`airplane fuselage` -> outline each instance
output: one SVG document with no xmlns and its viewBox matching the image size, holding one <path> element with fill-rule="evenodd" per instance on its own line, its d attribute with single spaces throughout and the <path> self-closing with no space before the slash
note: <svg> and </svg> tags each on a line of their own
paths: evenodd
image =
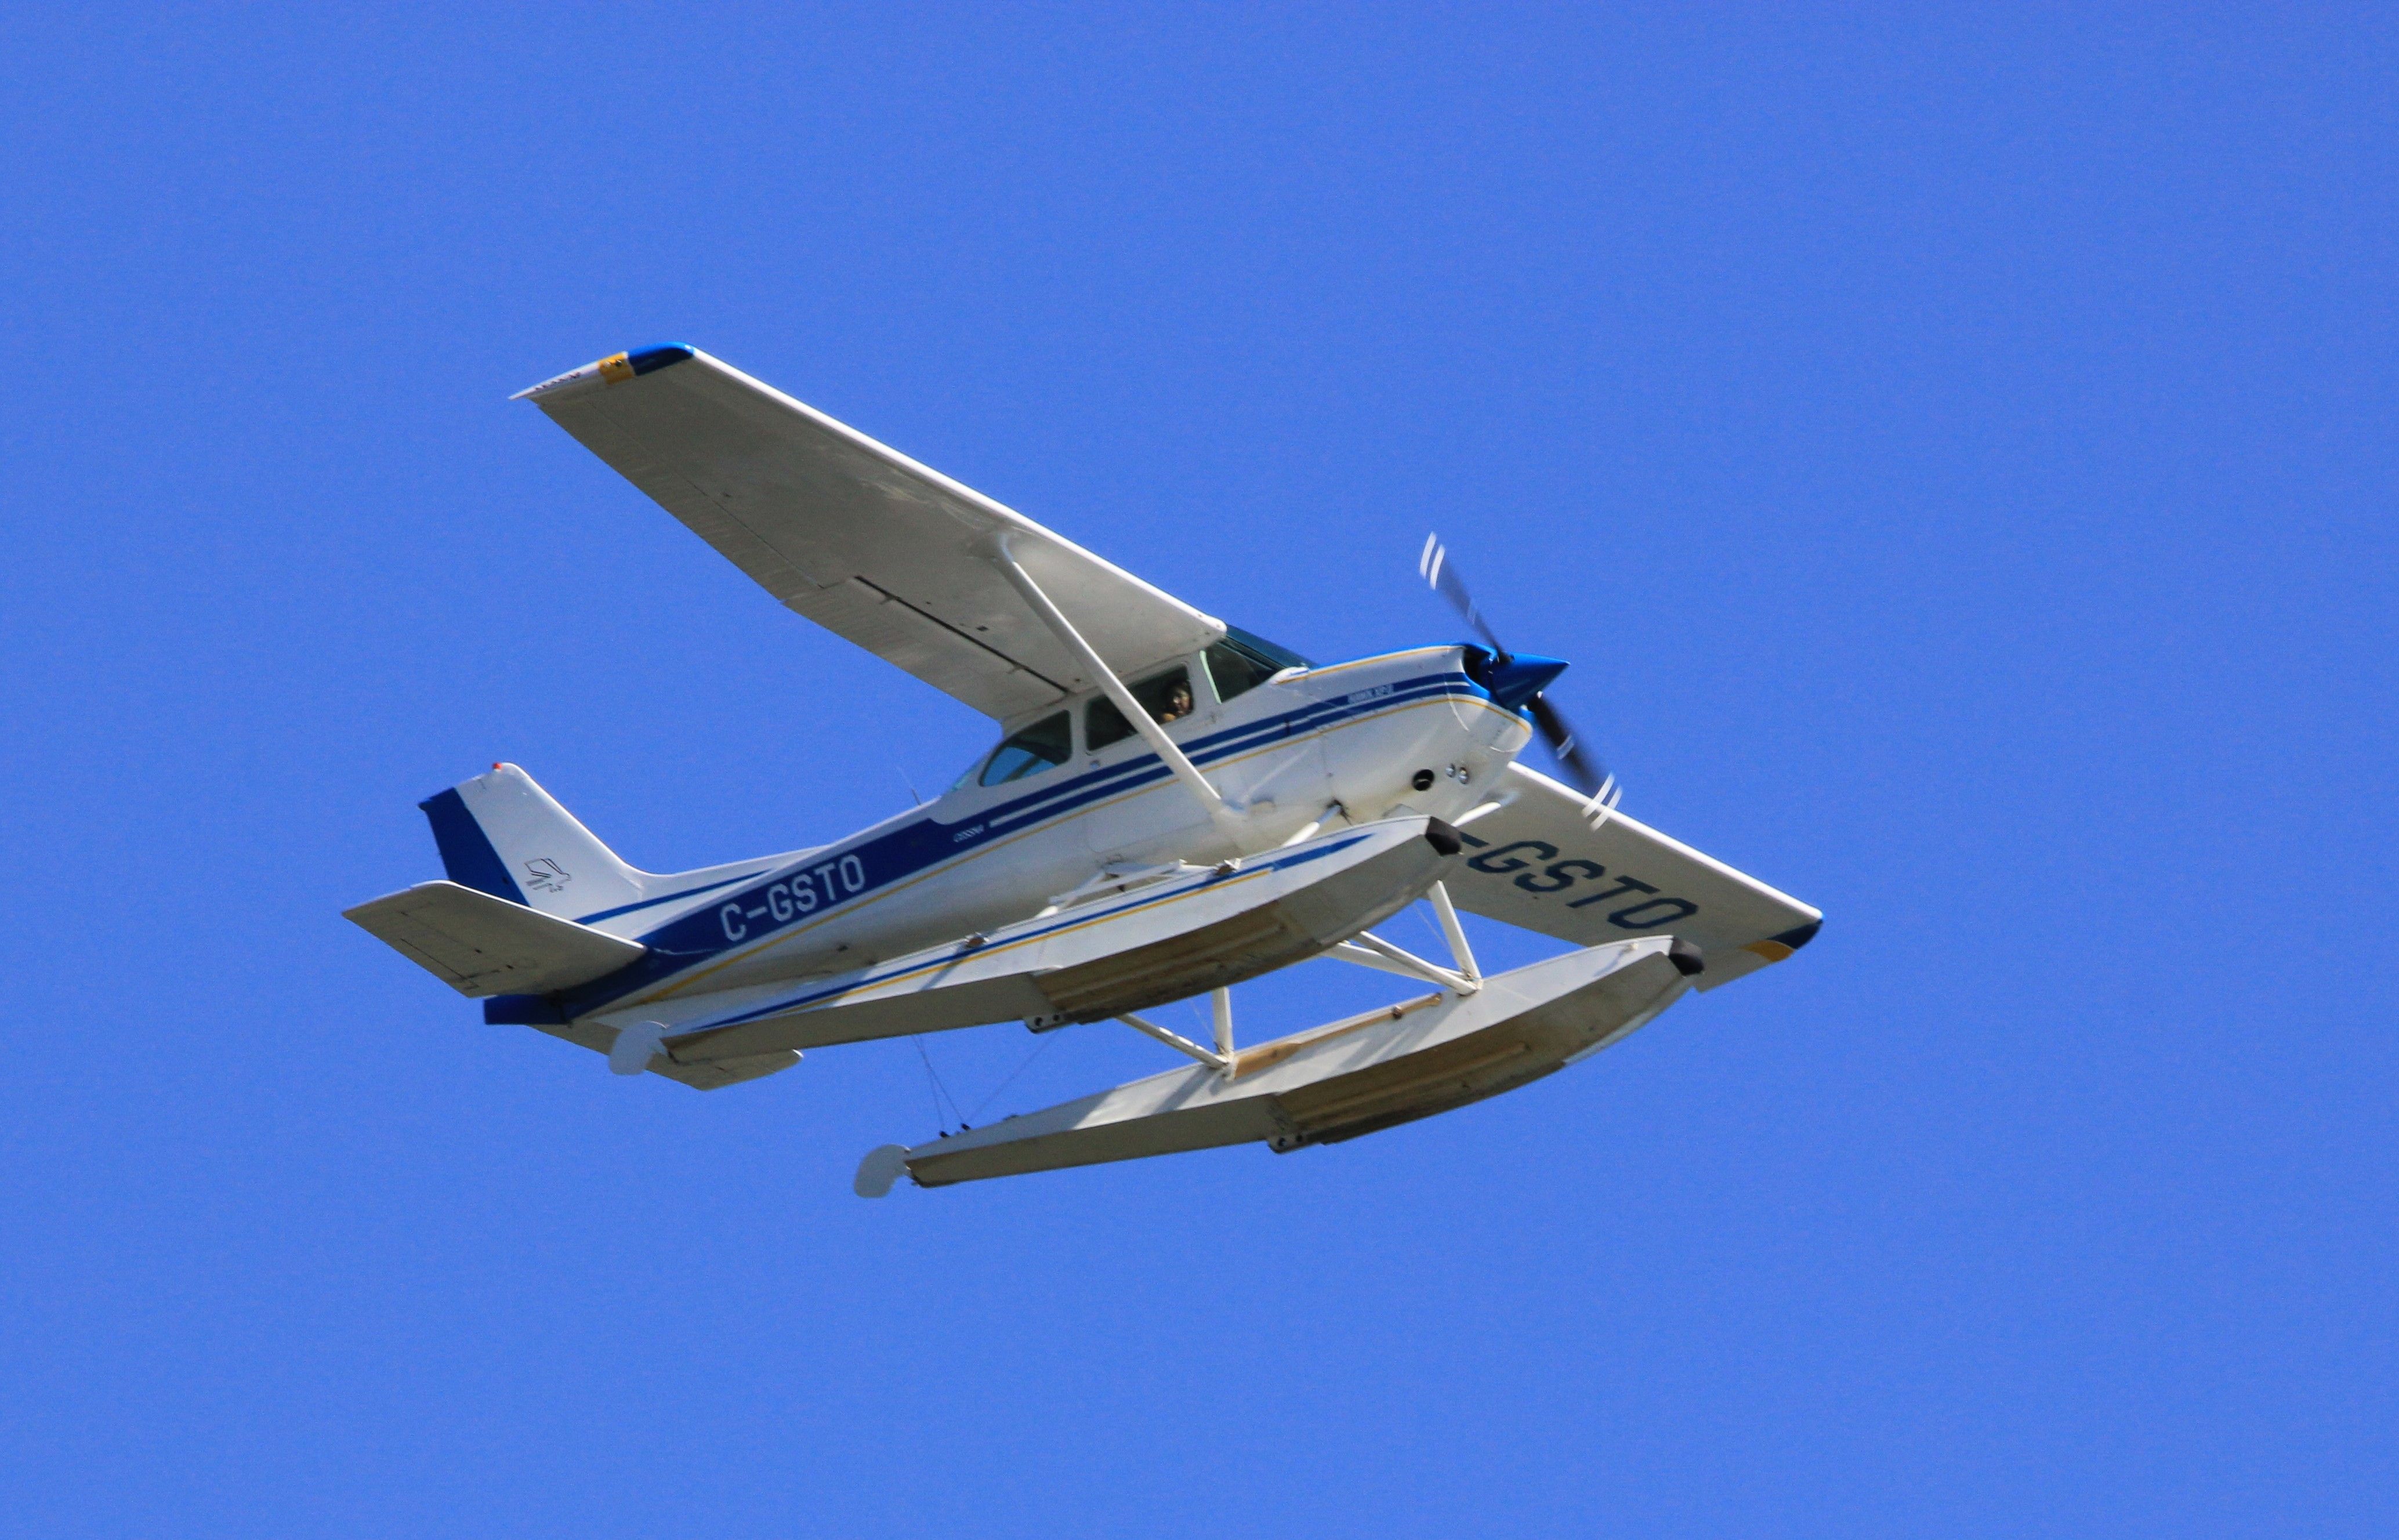
<svg viewBox="0 0 2399 1540">
<path fill-rule="evenodd" d="M 729 994 L 843 971 L 1023 920 L 1101 873 L 1173 863 L 1211 864 L 1271 851 L 1313 823 L 1328 829 L 1413 813 L 1455 818 L 1485 799 L 1530 735 L 1528 725 L 1469 676 L 1465 649 L 1452 644 L 1282 673 L 1221 701 L 1200 655 L 1182 660 L 1192 680 L 1192 709 L 1164 729 L 1236 812 L 1214 818 L 1138 735 L 1091 749 L 1091 696 L 1028 714 L 1037 723 L 1068 712 L 1072 751 L 1062 763 L 987 786 L 972 772 L 938 799 L 819 849 L 692 874 L 699 885 L 582 922 L 651 949 L 636 965 L 549 1001 L 504 996 L 486 1013 L 495 1020 L 690 1023 Z"/>
</svg>

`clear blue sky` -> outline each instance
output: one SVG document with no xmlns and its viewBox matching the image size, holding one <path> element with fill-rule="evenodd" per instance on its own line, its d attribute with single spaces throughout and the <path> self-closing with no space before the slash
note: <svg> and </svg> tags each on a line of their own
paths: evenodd
<svg viewBox="0 0 2399 1540">
<path fill-rule="evenodd" d="M 2398 1525 L 2392 1000 L 2394 42 L 2388 10 L 1776 10 L 732 8 L 22 7 L 0 19 L 1 634 L 8 1047 L 0 1093 L 0 1535 L 2363 1535 Z M 504 757 L 523 763 L 634 862 L 671 869 L 821 840 L 893 811 L 985 744 L 981 718 L 794 618 L 508 392 L 608 352 L 670 338 L 700 344 L 1244 626 L 1325 658 L 1456 636 L 1412 571 L 1438 525 L 1520 645 L 1574 660 L 1562 690 L 1630 782 L 1629 809 L 1826 910 L 1814 948 L 1526 1092 L 1333 1150 L 1227 1152 L 860 1202 L 847 1185 L 861 1151 L 936 1126 L 914 1046 L 829 1049 L 779 1079 L 706 1096 L 498 1027 L 337 915 L 439 869 L 413 802 Z M 1164 1066 L 1154 1045 L 1091 1027 L 1057 1040 L 991 1107 L 1022 1109 Z M 1244 1020 L 1296 1026 L 1377 987 L 1323 963 L 1255 989 Z M 987 1098 L 1032 1045 L 1011 1026 L 929 1045 L 961 1101 Z"/>
</svg>

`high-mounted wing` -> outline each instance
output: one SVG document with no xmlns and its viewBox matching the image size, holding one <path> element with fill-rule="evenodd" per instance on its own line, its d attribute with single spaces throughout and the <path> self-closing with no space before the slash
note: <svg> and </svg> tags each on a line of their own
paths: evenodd
<svg viewBox="0 0 2399 1540">
<path fill-rule="evenodd" d="M 790 607 L 994 718 L 1010 719 L 1095 684 L 993 562 L 1000 540 L 1119 677 L 1213 643 L 1226 629 L 1216 621 L 1010 509 L 699 351 L 677 344 L 615 356 L 520 393 Z"/>
<path fill-rule="evenodd" d="M 1707 962 L 1697 986 L 1709 989 L 1785 957 L 1813 938 L 1822 923 L 1822 912 L 1615 811 L 1595 832 L 1585 815 L 1588 797 L 1518 763 L 1510 766 L 1500 791 L 1509 804 L 1460 831 L 1470 849 L 1447 886 L 1457 907 L 1586 947 L 1644 935 L 1675 935 L 1700 947 Z"/>
</svg>

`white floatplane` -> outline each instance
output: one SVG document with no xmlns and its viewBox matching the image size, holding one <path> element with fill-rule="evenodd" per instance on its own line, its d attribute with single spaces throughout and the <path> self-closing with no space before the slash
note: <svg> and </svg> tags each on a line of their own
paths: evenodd
<svg viewBox="0 0 2399 1540">
<path fill-rule="evenodd" d="M 611 357 L 521 394 L 793 609 L 996 719 L 1000 741 L 941 797 L 834 844 L 665 875 L 629 867 L 516 766 L 503 763 L 424 802 L 447 875 L 346 911 L 349 918 L 483 1006 L 486 1021 L 529 1025 L 605 1055 L 612 1071 L 712 1089 L 786 1070 L 809 1047 L 998 1022 L 1125 1022 L 1186 1057 L 1187 1066 L 1050 1109 L 867 1155 L 856 1188 L 878 1196 L 903 1174 L 921 1186 L 1246 1141 L 1282 1151 L 1350 1138 L 1523 1086 L 1617 1041 L 1679 999 L 1786 958 L 1817 933 L 1820 912 L 1619 812 L 1616 788 L 1546 695 L 1565 664 L 1501 647 L 1435 540 L 1418 566 L 1490 644 L 1454 643 L 1321 666 L 1202 614 L 1029 520 L 691 347 L 671 344 Z M 1230 986 L 1299 961 L 1334 957 L 1417 980 L 1432 993 L 1253 1047 L 1236 1045 Z M 1565 954 L 1494 977 L 1478 971 L 1459 909 L 1573 943 Z M 1449 953 L 1436 962 L 1392 944 L 1373 928 L 1418 899 L 1430 900 Z M 1141 1013 L 1207 994 L 1213 1041 L 1188 1040 Z M 1567 780 L 1517 763 L 1538 726 Z"/>
</svg>

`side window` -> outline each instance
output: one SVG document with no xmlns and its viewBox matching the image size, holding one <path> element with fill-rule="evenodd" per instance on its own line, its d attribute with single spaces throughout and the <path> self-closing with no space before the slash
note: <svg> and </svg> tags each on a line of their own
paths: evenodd
<svg viewBox="0 0 2399 1540">
<path fill-rule="evenodd" d="M 1178 666 L 1129 687 L 1135 699 L 1159 724 L 1171 723 L 1191 714 L 1195 705 L 1187 669 Z M 1089 705 L 1085 721 L 1087 749 L 1093 752 L 1134 735 L 1134 729 L 1112 701 L 1104 696 Z"/>
<path fill-rule="evenodd" d="M 1072 756 L 1070 716 L 1063 710 L 1009 737 L 992 755 L 983 767 L 979 784 L 987 787 L 1023 778 L 1066 762 Z"/>
</svg>

